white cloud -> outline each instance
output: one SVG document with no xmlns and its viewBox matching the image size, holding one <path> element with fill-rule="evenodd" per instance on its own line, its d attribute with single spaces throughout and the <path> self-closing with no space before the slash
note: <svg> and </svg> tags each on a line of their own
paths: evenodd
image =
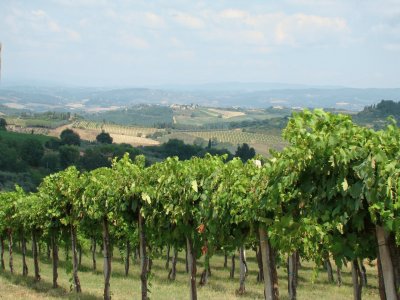
<svg viewBox="0 0 400 300">
<path fill-rule="evenodd" d="M 61 32 L 61 29 L 57 22 L 53 21 L 54 20 L 49 20 L 47 24 L 50 31 L 53 32 Z"/>
<path fill-rule="evenodd" d="M 236 9 L 225 9 L 227 10 L 223 10 L 220 14 L 220 17 L 230 19 L 243 19 L 248 17 L 249 15 L 247 11 Z"/>
<path fill-rule="evenodd" d="M 170 38 L 170 43 L 173 47 L 177 47 L 179 48 L 184 46 L 184 43 L 179 39 L 175 37 L 171 37 L 173 38 Z"/>
<path fill-rule="evenodd" d="M 361 6 L 357 0 L 288 0 L 267 2 L 259 1 L 209 1 L 157 0 L 153 1 L 139 0 L 88 0 L 0 1 L 0 35 L 4 44 L 14 56 L 20 55 L 18 62 L 26 62 L 30 54 L 30 62 L 37 62 L 34 69 L 51 68 L 53 64 L 42 64 L 51 57 L 55 57 L 69 68 L 72 52 L 81 55 L 80 61 L 87 63 L 82 65 L 87 73 L 96 76 L 97 71 L 90 71 L 90 62 L 96 67 L 111 56 L 117 60 L 109 64 L 111 69 L 129 69 L 124 75 L 131 74 L 133 65 L 157 66 L 143 71 L 149 79 L 156 75 L 156 68 L 163 70 L 173 65 L 179 75 L 185 68 L 193 70 L 193 80 L 221 78 L 256 78 L 260 74 L 264 80 L 278 78 L 284 80 L 318 80 L 340 78 L 341 83 L 345 81 L 353 82 L 359 72 L 372 74 L 379 65 L 388 82 L 399 82 L 395 75 L 399 66 L 395 56 L 400 52 L 400 0 L 364 0 Z M 347 60 L 357 62 L 358 71 L 350 68 Z M 210 74 L 209 70 L 217 70 L 219 74 Z M 290 74 L 294 63 L 298 68 Z M 335 68 L 341 69 L 333 76 Z M 67 57 L 63 61 L 58 57 Z M 97 49 L 93 54 L 92 47 Z"/>
<path fill-rule="evenodd" d="M 48 17 L 47 16 L 46 12 L 40 9 L 36 10 L 34 10 L 31 12 L 33 16 L 40 18 L 44 17 Z"/>
<path fill-rule="evenodd" d="M 129 11 L 116 11 L 113 9 L 106 9 L 104 15 L 115 23 L 117 24 L 120 23 L 127 24 L 135 26 L 139 26 L 150 29 L 162 29 L 166 27 L 166 24 L 162 16 L 153 12 Z"/>
<path fill-rule="evenodd" d="M 265 41 L 265 36 L 263 32 L 254 30 L 246 30 L 238 32 L 238 37 L 242 39 L 248 43 L 255 44 L 259 45 L 264 43 Z"/>
<path fill-rule="evenodd" d="M 214 29 L 214 30 L 203 33 L 203 37 L 204 39 L 213 43 L 218 43 L 226 46 L 254 46 L 264 48 L 262 47 L 267 47 L 267 41 L 264 33 L 260 31 L 252 30 L 238 30 L 232 31 L 234 30 L 220 29 Z"/>
<path fill-rule="evenodd" d="M 78 42 L 81 41 L 81 36 L 79 32 L 72 30 L 67 29 L 66 32 L 67 35 L 70 41 Z"/>
<path fill-rule="evenodd" d="M 301 13 L 295 14 L 287 14 L 278 12 L 274 13 L 252 13 L 249 11 L 234 9 L 227 9 L 217 13 L 208 12 L 208 17 L 213 21 L 209 23 L 213 25 L 204 35 L 206 38 L 233 43 L 246 44 L 257 46 L 260 49 L 268 49 L 269 52 L 272 46 L 288 46 L 297 47 L 315 45 L 339 44 L 346 42 L 350 30 L 345 19 L 337 17 L 326 17 Z"/>
<path fill-rule="evenodd" d="M 293 15 L 286 15 L 280 20 L 276 26 L 275 33 L 276 43 L 295 46 L 319 44 L 323 45 L 327 43 L 335 43 L 343 37 L 343 34 L 347 34 L 349 30 L 347 23 L 343 18 L 335 18 L 323 17 L 315 15 L 297 14 Z"/>
<path fill-rule="evenodd" d="M 150 45 L 149 44 L 146 40 L 140 37 L 136 36 L 132 34 L 123 34 L 120 36 L 120 40 L 121 44 L 122 44 L 129 47 L 137 49 L 145 49 L 149 48 Z"/>
<path fill-rule="evenodd" d="M 205 27 L 205 24 L 202 19 L 199 18 L 189 14 L 181 12 L 176 12 L 173 14 L 173 18 L 176 22 L 184 27 L 192 29 L 201 29 Z"/>
<path fill-rule="evenodd" d="M 30 45 L 35 45 L 40 44 L 40 37 L 46 37 L 46 40 L 41 43 L 48 45 L 53 45 L 61 43 L 66 40 L 75 42 L 80 41 L 80 35 L 77 31 L 65 26 L 63 26 L 42 9 L 26 10 L 19 8 L 13 8 L 5 19 L 5 23 L 14 36 L 16 41 L 23 44 Z"/>
<path fill-rule="evenodd" d="M 156 14 L 152 12 L 145 12 L 144 15 L 146 25 L 153 28 L 161 28 L 165 27 L 165 22 L 163 18 L 157 14 Z"/>
</svg>

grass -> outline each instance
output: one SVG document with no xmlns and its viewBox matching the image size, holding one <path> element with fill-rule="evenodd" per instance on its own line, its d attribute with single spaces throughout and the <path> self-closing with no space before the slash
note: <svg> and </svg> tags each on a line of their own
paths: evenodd
<svg viewBox="0 0 400 300">
<path fill-rule="evenodd" d="M 51 288 L 52 278 L 51 261 L 43 256 L 41 257 L 40 268 L 42 280 L 38 282 L 33 281 L 33 262 L 31 256 L 28 257 L 29 276 L 24 278 L 21 274 L 22 270 L 21 255 L 16 251 L 14 255 L 15 275 L 7 271 L 0 272 L 0 299 L 85 299 L 89 300 L 102 299 L 103 286 L 102 259 L 99 253 L 97 260 L 97 271 L 91 271 L 91 261 L 89 256 L 84 255 L 79 274 L 83 292 L 78 298 L 75 293 L 70 291 L 69 275 L 65 271 L 64 253 L 60 250 L 59 289 Z M 234 300 L 263 299 L 263 285 L 256 282 L 257 268 L 254 251 L 247 251 L 249 273 L 246 279 L 246 293 L 238 296 L 235 292 L 239 285 L 239 264 L 237 260 L 234 280 L 229 278 L 229 268 L 223 268 L 223 256 L 215 256 L 210 260 L 212 274 L 207 285 L 203 287 L 198 287 L 198 299 L 221 299 Z M 352 299 L 351 269 L 344 269 L 342 273 L 343 283 L 341 287 L 328 283 L 326 271 L 320 269 L 312 283 L 315 272 L 312 263 L 303 262 L 299 274 L 298 299 L 330 299 L 335 300 Z M 160 299 L 173 300 L 188 299 L 189 295 L 188 276 L 185 271 L 184 254 L 180 252 L 177 267 L 177 277 L 175 282 L 167 281 L 168 272 L 165 268 L 165 259 L 155 259 L 150 282 L 150 299 Z M 140 287 L 139 264 L 132 264 L 128 278 L 124 274 L 124 267 L 119 256 L 119 252 L 115 250 L 112 267 L 111 290 L 113 299 L 140 299 Z M 367 266 L 368 287 L 363 289 L 363 298 L 368 300 L 379 299 L 376 267 Z M 284 268 L 279 268 L 278 272 L 279 278 L 280 295 L 282 300 L 288 299 L 286 275 Z M 203 266 L 202 259 L 198 265 L 198 274 L 202 272 Z M 6 253 L 4 259 L 8 259 Z"/>
<path fill-rule="evenodd" d="M 24 133 L 14 132 L 10 131 L 0 130 L 0 138 L 4 140 L 14 141 L 18 143 L 20 143 L 28 139 L 36 139 L 43 143 L 52 139 L 52 137 L 40 134 Z"/>
<path fill-rule="evenodd" d="M 7 117 L 6 120 L 9 125 L 13 125 L 23 127 L 41 127 L 51 129 L 70 123 L 66 120 L 53 120 L 38 118 L 19 118 Z"/>
</svg>

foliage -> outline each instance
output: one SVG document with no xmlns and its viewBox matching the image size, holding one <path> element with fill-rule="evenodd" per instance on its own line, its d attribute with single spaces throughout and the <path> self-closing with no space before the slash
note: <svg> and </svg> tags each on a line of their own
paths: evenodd
<svg viewBox="0 0 400 300">
<path fill-rule="evenodd" d="M 50 226 L 61 228 L 68 225 L 72 228 L 87 227 L 81 231 L 86 233 L 101 221 L 109 222 L 114 239 L 132 240 L 132 232 L 145 233 L 149 247 L 154 253 L 166 246 L 173 246 L 178 249 L 184 248 L 186 240 L 198 258 L 205 254 L 206 260 L 218 250 L 233 251 L 239 247 L 257 245 L 256 233 L 258 228 L 264 228 L 274 251 L 281 257 L 299 250 L 303 259 L 312 260 L 320 264 L 331 254 L 339 266 L 348 260 L 377 258 L 374 225 L 383 226 L 388 233 L 395 236 L 400 244 L 400 205 L 399 200 L 400 164 L 400 131 L 394 122 L 379 132 L 355 125 L 349 116 L 331 114 L 321 110 L 305 111 L 292 115 L 284 132 L 288 146 L 280 152 L 275 152 L 258 167 L 254 161 L 236 158 L 227 162 L 227 156 L 212 156 L 207 154 L 202 158 L 193 156 L 206 150 L 186 145 L 181 141 L 173 139 L 160 148 L 168 155 L 180 154 L 182 161 L 176 156 L 146 167 L 144 156 L 138 155 L 133 161 L 128 153 L 119 159 L 115 158 L 110 166 L 97 168 L 88 173 L 81 173 L 75 166 L 48 176 L 40 184 L 38 196 L 24 194 L 21 188 L 9 193 L 0 193 L 0 230 L 28 228 L 35 226 L 44 230 Z M 78 153 L 74 160 L 80 159 L 78 147 L 65 145 L 59 149 Z M 31 216 L 27 217 L 28 206 L 35 210 Z M 144 218 L 145 226 L 137 226 L 138 221 Z M 114 145 L 105 145 L 106 149 L 114 149 Z M 20 203 L 22 198 L 27 198 L 26 203 Z M 20 204 L 22 211 L 16 211 Z"/>
<path fill-rule="evenodd" d="M 77 146 L 69 145 L 64 145 L 59 148 L 59 158 L 61 167 L 65 168 L 71 165 L 75 165 L 78 163 L 80 156 L 80 152 L 78 147 Z"/>
<path fill-rule="evenodd" d="M 391 100 L 382 100 L 378 104 L 365 107 L 362 111 L 353 116 L 353 119 L 356 123 L 377 129 L 382 129 L 391 123 L 385 120 L 389 117 L 392 117 L 397 120 L 400 120 L 400 102 L 396 102 Z"/>
<path fill-rule="evenodd" d="M 39 192 L 42 198 L 49 200 L 48 215 L 51 217 L 56 217 L 63 225 L 72 225 L 77 226 L 79 222 L 84 216 L 84 212 L 82 204 L 82 196 L 86 183 L 87 177 L 79 172 L 76 168 L 72 166 L 60 172 L 45 177 L 39 188 Z"/>
<path fill-rule="evenodd" d="M 58 153 L 52 152 L 47 152 L 42 158 L 40 164 L 42 167 L 50 171 L 51 172 L 55 172 L 60 170 L 60 164 L 59 157 Z"/>
<path fill-rule="evenodd" d="M 72 145 L 79 146 L 81 142 L 80 140 L 80 136 L 72 130 L 70 129 L 66 129 L 62 131 L 60 135 L 61 143 L 61 144 L 66 145 Z"/>
<path fill-rule="evenodd" d="M 254 158 L 255 154 L 256 154 L 254 148 L 250 147 L 249 146 L 247 143 L 243 143 L 242 145 L 238 145 L 238 147 L 235 153 L 235 156 L 240 158 L 245 162 L 249 160 L 250 159 Z"/>
<path fill-rule="evenodd" d="M 17 153 L 13 147 L 11 147 L 4 143 L 0 143 L 0 169 L 6 171 L 14 171 L 17 166 L 17 162 L 18 158 Z"/>
<path fill-rule="evenodd" d="M 5 119 L 4 118 L 0 118 L 0 130 L 6 130 L 7 123 Z"/>
<path fill-rule="evenodd" d="M 97 142 L 107 144 L 112 144 L 113 139 L 112 138 L 109 133 L 108 133 L 103 130 L 100 134 L 96 136 L 96 138 Z"/>
<path fill-rule="evenodd" d="M 44 154 L 44 149 L 42 143 L 36 139 L 31 138 L 24 141 L 21 146 L 20 151 L 22 159 L 25 161 L 30 165 L 35 167 L 39 166 L 41 160 Z"/>
</svg>

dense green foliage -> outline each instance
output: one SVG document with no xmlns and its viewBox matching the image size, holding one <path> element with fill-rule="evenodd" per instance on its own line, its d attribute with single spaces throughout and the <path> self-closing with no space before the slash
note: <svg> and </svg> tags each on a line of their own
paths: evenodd
<svg viewBox="0 0 400 300">
<path fill-rule="evenodd" d="M 240 158 L 245 162 L 249 160 L 250 159 L 254 158 L 256 153 L 255 152 L 254 148 L 250 147 L 249 146 L 247 143 L 243 143 L 242 145 L 238 145 L 238 147 L 235 153 L 235 156 Z"/>
<path fill-rule="evenodd" d="M 22 186 L 27 190 L 33 190 L 40 183 L 41 179 L 52 171 L 56 171 L 59 169 L 48 169 L 46 166 L 46 161 L 43 160 L 45 151 L 49 154 L 53 152 L 43 146 L 49 141 L 53 139 L 45 136 L 26 134 L 21 134 L 4 131 L 0 131 L 0 188 L 8 190 L 13 188 L 16 183 Z"/>
<path fill-rule="evenodd" d="M 387 118 L 391 116 L 392 117 L 397 120 L 400 120 L 400 102 L 396 102 L 391 100 L 383 100 L 375 105 L 367 106 L 360 112 L 353 116 L 353 119 L 356 123 L 367 126 L 372 127 L 375 129 L 381 129 L 388 125 Z"/>
<path fill-rule="evenodd" d="M 80 146 L 81 142 L 79 134 L 70 129 L 66 129 L 62 131 L 60 135 L 61 143 L 64 145 L 71 145 Z"/>
<path fill-rule="evenodd" d="M 111 273 L 110 246 L 113 242 L 120 247 L 121 242 L 139 244 L 142 258 L 142 298 L 147 300 L 147 250 L 153 256 L 161 249 L 171 246 L 177 249 L 187 248 L 191 298 L 196 299 L 196 259 L 204 255 L 206 274 L 210 258 L 215 252 L 257 247 L 259 241 L 267 242 L 267 247 L 260 246 L 260 250 L 269 252 L 261 259 L 273 275 L 275 266 L 274 260 L 281 260 L 295 252 L 300 253 L 302 259 L 315 261 L 319 266 L 331 256 L 339 266 L 348 261 L 358 264 L 358 259 L 381 259 L 386 293 L 395 297 L 400 287 L 398 255 L 400 251 L 400 130 L 392 124 L 382 131 L 376 131 L 355 125 L 348 116 L 325 113 L 321 109 L 294 114 L 283 134 L 289 145 L 282 151 L 275 153 L 261 165 L 251 160 L 244 163 L 239 157 L 227 162 L 226 157 L 207 155 L 203 158 L 194 157 L 189 148 L 176 140 L 165 146 L 167 155 L 180 148 L 183 160 L 173 157 L 147 167 L 143 156 L 137 156 L 133 162 L 127 153 L 120 159 L 114 159 L 111 167 L 102 167 L 87 173 L 72 167 L 46 177 L 40 186 L 38 194 L 28 196 L 18 187 L 15 192 L 0 193 L 0 235 L 11 229 L 21 233 L 20 228 L 34 228 L 38 238 L 47 231 L 46 226 L 57 229 L 57 235 L 70 234 L 73 253 L 73 283 L 76 291 L 80 292 L 76 253 L 80 232 L 83 239 L 92 239 L 96 228 L 102 232 L 106 264 L 104 298 L 109 299 L 109 277 Z M 33 218 L 29 225 L 23 212 L 17 212 L 17 208 L 29 209 L 34 216 L 40 216 L 45 219 Z M 265 278 L 265 292 L 277 288 L 277 282 Z M 385 241 L 378 243 L 380 229 L 385 233 Z M 30 205 L 17 205 L 22 201 L 32 201 Z M 390 273 L 394 281 L 390 282 L 385 276 Z M 240 292 L 245 292 L 242 281 Z M 392 272 L 386 267 L 392 264 Z M 41 201 L 49 205 L 39 205 Z M 135 231 L 139 235 L 131 237 Z"/>
<path fill-rule="evenodd" d="M 4 118 L 0 118 L 0 130 L 6 130 L 7 123 L 5 119 Z"/>
<path fill-rule="evenodd" d="M 96 141 L 100 143 L 107 144 L 112 144 L 113 140 L 109 133 L 107 133 L 103 130 L 100 134 L 96 136 Z"/>
<path fill-rule="evenodd" d="M 18 184 L 28 191 L 34 191 L 42 178 L 52 172 L 59 171 L 72 165 L 76 166 L 81 170 L 85 170 L 89 171 L 101 167 L 110 167 L 112 159 L 116 157 L 120 158 L 127 152 L 133 160 L 138 154 L 146 154 L 146 164 L 150 164 L 164 159 L 169 156 L 177 156 L 181 159 L 188 159 L 194 156 L 202 157 L 208 152 L 212 154 L 228 154 L 231 158 L 231 154 L 227 150 L 208 149 L 198 146 L 185 144 L 181 141 L 174 140 L 157 147 L 151 146 L 135 148 L 128 144 L 93 144 L 85 142 L 80 146 L 64 144 L 62 140 L 56 138 L 39 135 L 18 133 L 4 131 L 0 131 L 0 187 L 7 190 L 12 189 L 14 184 Z M 77 136 L 72 132 L 72 141 L 77 141 Z M 67 132 L 67 141 L 70 133 Z"/>
</svg>

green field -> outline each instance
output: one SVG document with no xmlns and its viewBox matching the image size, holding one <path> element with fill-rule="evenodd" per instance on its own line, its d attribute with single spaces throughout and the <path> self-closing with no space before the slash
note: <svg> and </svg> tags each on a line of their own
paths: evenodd
<svg viewBox="0 0 400 300">
<path fill-rule="evenodd" d="M 101 299 L 103 290 L 102 255 L 97 254 L 97 271 L 93 272 L 91 268 L 91 257 L 83 255 L 82 263 L 79 274 L 83 292 L 79 298 L 70 290 L 69 276 L 65 270 L 66 266 L 64 252 L 60 248 L 59 289 L 51 288 L 52 278 L 51 261 L 42 253 L 40 265 L 41 282 L 35 283 L 33 277 L 33 262 L 30 251 L 28 251 L 28 260 L 29 276 L 25 278 L 22 274 L 22 260 L 19 252 L 14 252 L 15 275 L 11 275 L 9 271 L 0 271 L 1 299 Z M 238 295 L 234 292 L 239 288 L 239 264 L 236 260 L 235 279 L 229 279 L 230 263 L 228 259 L 228 268 L 223 268 L 223 256 L 213 256 L 210 262 L 212 274 L 207 285 L 203 287 L 198 286 L 198 299 L 207 299 L 229 300 L 238 299 L 244 300 L 257 299 L 263 299 L 263 284 L 256 281 L 257 269 L 254 251 L 247 251 L 249 272 L 246 281 L 246 291 L 244 295 Z M 320 268 L 317 274 L 312 263 L 303 262 L 299 274 L 299 284 L 297 294 L 299 300 L 318 299 L 339 300 L 352 298 L 351 269 L 342 270 L 343 283 L 341 287 L 327 281 L 327 273 Z M 154 260 L 150 282 L 150 299 L 181 300 L 189 298 L 188 276 L 185 271 L 184 253 L 180 253 L 177 266 L 177 277 L 175 283 L 167 279 L 168 272 L 165 268 L 165 258 L 159 258 Z M 118 250 L 115 249 L 112 268 L 111 289 L 113 299 L 140 299 L 140 279 L 138 262 L 133 263 L 127 278 L 124 274 L 124 268 Z M 370 300 L 379 299 L 376 267 L 371 267 L 366 264 L 368 279 L 368 287 L 363 289 L 363 299 Z M 288 299 L 286 273 L 285 268 L 278 268 L 280 294 L 282 300 Z M 203 270 L 203 264 L 201 260 L 198 264 L 198 275 Z M 6 265 L 9 256 L 5 252 Z"/>
<path fill-rule="evenodd" d="M 8 125 L 11 125 L 23 127 L 41 127 L 51 129 L 57 128 L 57 127 L 68 124 L 70 122 L 66 120 L 53 120 L 37 118 L 23 118 L 7 117 L 6 120 Z"/>
<path fill-rule="evenodd" d="M 30 133 L 19 133 L 8 131 L 6 131 L 0 130 L 0 140 L 2 139 L 10 141 L 14 141 L 18 143 L 20 143 L 24 141 L 29 138 L 30 139 L 36 139 L 43 143 L 55 138 L 48 136 L 34 132 L 34 134 Z"/>
<path fill-rule="evenodd" d="M 127 126 L 105 123 L 100 123 L 89 121 L 81 120 L 73 122 L 72 127 L 75 128 L 100 131 L 103 130 L 111 134 L 116 134 L 135 137 L 152 137 L 156 132 L 161 136 L 154 139 L 162 143 L 166 142 L 171 139 L 179 139 L 189 144 L 193 144 L 197 138 L 203 139 L 206 147 L 209 139 L 215 140 L 230 151 L 234 151 L 240 144 L 247 143 L 253 147 L 254 147 L 257 152 L 263 155 L 268 155 L 270 149 L 274 149 L 278 150 L 283 148 L 286 144 L 282 139 L 279 134 L 254 132 L 247 132 L 240 129 L 228 130 L 206 130 L 202 131 L 196 130 L 179 130 L 169 129 L 170 134 L 164 129 L 158 129 L 150 127 Z"/>
<path fill-rule="evenodd" d="M 117 124 L 101 123 L 90 121 L 86 121 L 82 120 L 80 121 L 75 121 L 72 125 L 73 128 L 85 129 L 94 130 L 103 130 L 111 134 L 119 134 L 131 136 L 136 137 L 145 137 L 154 133 L 158 131 L 163 132 L 164 130 L 151 127 L 129 126 L 119 125 Z"/>
<path fill-rule="evenodd" d="M 147 105 L 138 105 L 128 108 L 103 112 L 87 114 L 84 115 L 85 119 L 91 120 L 96 122 L 100 122 L 104 121 L 108 123 L 114 123 L 129 126 L 148 126 L 146 127 L 154 126 L 157 124 L 161 124 L 166 123 L 171 124 L 173 120 L 173 113 L 172 109 L 166 106 L 156 105 Z"/>
<path fill-rule="evenodd" d="M 255 148 L 256 152 L 263 155 L 269 155 L 270 149 L 282 149 L 285 145 L 280 136 L 282 125 L 276 119 L 287 121 L 284 117 L 290 114 L 290 110 L 274 108 L 261 109 L 225 108 L 216 108 L 193 105 L 173 105 L 169 106 L 149 105 L 138 105 L 128 109 L 85 115 L 86 120 L 66 113 L 47 113 L 6 117 L 9 125 L 9 130 L 19 132 L 58 136 L 64 125 L 72 122 L 71 128 L 79 129 L 79 133 L 83 139 L 93 140 L 95 135 L 102 130 L 115 136 L 115 141 L 120 142 L 126 137 L 126 143 L 144 143 L 144 141 L 133 141 L 132 138 L 149 138 L 157 142 L 166 142 L 170 139 L 179 139 L 190 144 L 199 143 L 200 139 L 205 141 L 200 143 L 204 148 L 210 139 L 218 143 L 218 148 L 226 148 L 232 152 L 236 151 L 237 146 L 246 143 Z M 169 127 L 166 129 L 153 127 L 155 123 L 163 127 Z M 147 140 L 148 144 L 153 142 L 151 140 Z"/>
<path fill-rule="evenodd" d="M 183 109 L 183 107 L 174 109 L 174 124 L 181 126 L 195 126 L 199 127 L 206 126 L 210 124 L 221 124 L 221 126 L 227 125 L 231 122 L 254 121 L 263 120 L 290 115 L 289 110 L 273 109 L 245 109 L 223 108 L 195 107 L 197 108 Z"/>
<path fill-rule="evenodd" d="M 256 152 L 263 155 L 268 155 L 270 149 L 278 150 L 283 148 L 286 144 L 279 135 L 245 132 L 239 129 L 235 130 L 220 130 L 198 131 L 175 131 L 170 134 L 162 136 L 159 140 L 162 142 L 166 142 L 170 139 L 180 139 L 187 143 L 193 143 L 197 137 L 204 140 L 207 145 L 209 139 L 213 140 L 215 139 L 229 150 L 234 151 L 237 147 L 239 145 L 246 143 L 255 148 Z"/>
</svg>

